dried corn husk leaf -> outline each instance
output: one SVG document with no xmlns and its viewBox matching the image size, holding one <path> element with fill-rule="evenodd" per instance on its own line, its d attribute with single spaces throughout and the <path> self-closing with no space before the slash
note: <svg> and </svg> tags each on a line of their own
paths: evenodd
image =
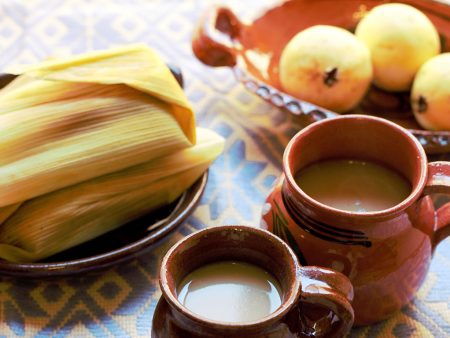
<svg viewBox="0 0 450 338">
<path fill-rule="evenodd" d="M 192 108 L 182 90 L 170 71 L 163 61 L 154 51 L 144 44 L 135 44 L 111 49 L 104 51 L 96 51 L 62 59 L 52 59 L 35 65 L 12 68 L 10 72 L 16 74 L 22 74 L 43 79 L 78 83 L 123 84 L 149 94 L 153 97 L 159 98 L 163 101 L 173 105 L 173 113 L 187 136 L 194 144 L 195 140 L 195 123 L 192 112 Z"/>
<path fill-rule="evenodd" d="M 146 46 L 137 46 L 92 53 L 57 61 L 48 61 L 29 68 L 25 73 L 0 92 L 0 207 L 26 200 L 95 177 L 138 164 L 192 145 L 195 141 L 195 121 L 193 112 L 183 92 L 169 70 L 159 57 Z"/>
<path fill-rule="evenodd" d="M 198 141 L 196 145 L 137 166 L 103 176 L 41 196 L 26 202 L 0 226 L 0 258 L 15 262 L 27 262 L 42 259 L 100 235 L 150 211 L 174 201 L 191 185 L 196 181 L 223 149 L 224 140 L 212 131 L 198 128 Z"/>
<path fill-rule="evenodd" d="M 4 222 L 5 222 L 7 218 L 13 214 L 19 207 L 22 203 L 18 203 L 10 205 L 0 208 L 0 225 Z"/>
</svg>

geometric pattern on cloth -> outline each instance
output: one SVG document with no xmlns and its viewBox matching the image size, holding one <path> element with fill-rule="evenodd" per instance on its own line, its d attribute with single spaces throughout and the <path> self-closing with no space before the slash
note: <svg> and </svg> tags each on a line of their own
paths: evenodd
<svg viewBox="0 0 450 338">
<path fill-rule="evenodd" d="M 181 66 L 185 80 L 185 91 L 196 112 L 199 125 L 213 129 L 226 138 L 226 147 L 223 155 L 212 165 L 206 190 L 197 209 L 187 221 L 155 246 L 152 251 L 138 258 L 105 271 L 73 277 L 48 280 L 31 280 L 0 277 L 0 337 L 149 337 L 154 309 L 161 294 L 158 283 L 158 265 L 168 248 L 180 239 L 198 229 L 223 224 L 244 224 L 258 226 L 264 200 L 280 170 L 283 150 L 289 140 L 300 127 L 292 116 L 269 105 L 249 93 L 237 82 L 230 69 L 208 68 L 197 61 L 191 52 L 190 43 L 195 22 L 210 3 L 199 0 L 33 0 L 29 1 L 0 0 L 0 70 L 15 63 L 31 63 L 51 57 L 79 53 L 134 42 L 146 43 L 160 53 L 168 62 Z M 353 329 L 349 337 L 450 337 L 450 239 L 446 239 L 437 249 L 428 275 L 415 300 L 390 319 L 373 326 Z M 247 1 L 231 0 L 226 3 L 243 18 L 250 18 L 258 8 L 274 2 L 255 0 Z"/>
</svg>

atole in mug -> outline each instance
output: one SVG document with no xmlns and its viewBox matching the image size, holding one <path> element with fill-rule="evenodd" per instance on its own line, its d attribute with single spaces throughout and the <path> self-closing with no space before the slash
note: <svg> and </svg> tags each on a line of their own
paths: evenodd
<svg viewBox="0 0 450 338">
<path fill-rule="evenodd" d="M 410 301 L 425 278 L 436 245 L 450 234 L 450 202 L 436 210 L 429 193 L 450 193 L 450 164 L 446 162 L 428 163 L 424 150 L 415 138 L 406 130 L 391 122 L 380 118 L 358 115 L 348 115 L 318 122 L 300 131 L 289 143 L 284 153 L 282 174 L 277 181 L 263 208 L 262 225 L 286 241 L 294 249 L 302 264 L 329 267 L 341 272 L 349 277 L 355 289 L 355 298 L 353 304 L 355 312 L 355 325 L 366 325 L 385 319 Z M 384 210 L 362 212 L 341 210 L 316 201 L 305 193 L 295 181 L 295 174 L 309 165 L 332 159 L 350 159 L 378 163 L 403 175 L 411 184 L 411 193 L 399 203 Z"/>
<path fill-rule="evenodd" d="M 296 256 L 287 244 L 269 232 L 255 227 L 236 225 L 224 225 L 201 230 L 181 240 L 170 249 L 161 263 L 160 282 L 162 297 L 158 303 L 153 319 L 152 338 L 208 338 L 212 337 L 241 338 L 262 338 L 327 337 L 344 337 L 353 325 L 353 310 L 350 303 L 353 297 L 353 289 L 347 277 L 329 269 L 311 266 L 301 266 Z M 227 311 L 217 317 L 211 313 L 206 313 L 201 309 L 186 303 L 185 284 L 200 278 L 201 287 L 195 286 L 192 291 L 211 285 L 212 278 L 220 282 L 232 278 L 236 283 L 236 268 L 242 270 L 237 282 L 245 285 L 251 279 L 252 289 L 261 287 L 269 273 L 274 286 L 278 289 L 279 303 L 257 316 L 226 317 L 231 314 Z M 223 302 L 219 300 L 217 307 L 231 305 L 228 301 Z M 230 267 L 230 262 L 239 262 L 238 266 Z M 228 273 L 224 274 L 223 265 L 227 265 Z M 210 295 L 215 298 L 220 300 L 220 295 Z M 231 292 L 230 297 L 236 297 L 235 293 Z M 261 302 L 259 306 L 263 307 L 265 302 Z M 202 303 L 209 300 L 199 299 Z M 242 271 L 250 267 L 250 271 Z"/>
</svg>

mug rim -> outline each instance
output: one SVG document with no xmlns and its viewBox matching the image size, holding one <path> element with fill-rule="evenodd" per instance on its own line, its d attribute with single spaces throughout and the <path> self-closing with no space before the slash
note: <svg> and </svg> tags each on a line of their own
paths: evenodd
<svg viewBox="0 0 450 338">
<path fill-rule="evenodd" d="M 428 171 L 427 166 L 428 162 L 427 157 L 423 148 L 417 139 L 406 129 L 391 121 L 378 117 L 359 114 L 348 114 L 322 120 L 314 123 L 301 130 L 291 138 L 284 152 L 282 161 L 284 174 L 291 188 L 304 200 L 310 205 L 314 207 L 337 216 L 357 218 L 360 219 L 377 219 L 396 214 L 404 210 L 414 203 L 421 194 L 426 184 Z M 416 151 L 420 158 L 420 176 L 418 182 L 415 186 L 410 181 L 412 188 L 410 194 L 403 200 L 399 203 L 389 208 L 375 211 L 361 212 L 349 211 L 332 207 L 326 204 L 320 202 L 314 199 L 304 192 L 296 183 L 289 164 L 289 155 L 292 149 L 299 139 L 312 132 L 314 129 L 319 128 L 323 125 L 333 123 L 337 120 L 362 120 L 373 121 L 373 123 L 380 123 L 395 130 L 404 136 L 405 140 L 414 145 Z"/>
<path fill-rule="evenodd" d="M 214 226 L 197 231 L 187 236 L 176 243 L 170 248 L 164 257 L 161 264 L 159 281 L 162 295 L 172 307 L 191 320 L 202 325 L 224 330 L 248 330 L 255 329 L 261 326 L 270 325 L 278 321 L 286 315 L 299 301 L 302 291 L 300 271 L 302 267 L 295 254 L 291 248 L 282 240 L 267 230 L 247 225 L 222 225 L 220 226 Z M 293 276 L 295 283 L 291 285 L 291 296 L 283 300 L 279 307 L 268 315 L 257 320 L 245 322 L 229 322 L 212 320 L 197 314 L 181 304 L 177 297 L 170 288 L 168 280 L 169 270 L 167 267 L 169 261 L 186 242 L 193 241 L 202 237 L 207 233 L 224 231 L 237 230 L 243 230 L 251 232 L 267 239 L 275 240 L 281 246 L 283 250 L 286 250 L 295 268 L 292 272 L 296 276 Z M 278 280 L 278 276 L 274 277 Z"/>
</svg>

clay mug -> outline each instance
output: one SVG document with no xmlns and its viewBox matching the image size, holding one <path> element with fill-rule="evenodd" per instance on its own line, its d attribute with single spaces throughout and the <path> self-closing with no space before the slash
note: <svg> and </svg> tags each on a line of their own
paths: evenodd
<svg viewBox="0 0 450 338">
<path fill-rule="evenodd" d="M 281 240 L 268 231 L 248 226 L 225 225 L 201 230 L 183 239 L 172 247 L 163 259 L 160 270 L 160 285 L 163 295 L 158 304 L 153 318 L 152 337 L 157 338 L 166 337 L 177 338 L 202 337 L 291 338 L 298 337 L 343 337 L 349 332 L 353 322 L 353 312 L 350 302 L 354 293 L 351 284 L 344 275 L 328 269 L 311 266 L 301 266 L 292 250 Z M 273 312 L 261 319 L 250 322 L 235 323 L 216 321 L 200 316 L 185 307 L 177 298 L 177 286 L 187 274 L 200 267 L 210 263 L 230 260 L 249 263 L 260 267 L 274 276 L 280 284 L 281 305 Z"/>
<path fill-rule="evenodd" d="M 450 193 L 450 162 L 428 163 L 425 152 L 417 140 L 408 131 L 397 125 L 381 118 L 359 115 L 346 115 L 314 123 L 296 134 L 286 147 L 283 159 L 283 172 L 276 182 L 263 209 L 262 225 L 289 243 L 296 253 L 302 265 L 316 265 L 331 268 L 341 272 L 349 277 L 355 290 L 354 308 L 356 325 L 366 325 L 385 319 L 410 301 L 424 280 L 436 245 L 450 234 L 450 202 L 436 211 L 429 193 Z M 352 159 L 376 162 L 403 174 L 411 184 L 411 192 L 402 202 L 386 210 L 358 213 L 336 209 L 312 199 L 295 183 L 294 176 L 297 171 L 310 164 L 329 159 Z"/>
</svg>

